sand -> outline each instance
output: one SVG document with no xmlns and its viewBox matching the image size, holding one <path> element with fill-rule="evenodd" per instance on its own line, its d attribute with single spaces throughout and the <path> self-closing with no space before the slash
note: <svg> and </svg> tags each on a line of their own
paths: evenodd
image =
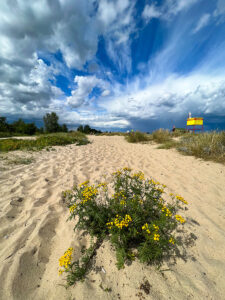
<svg viewBox="0 0 225 300">
<path fill-rule="evenodd" d="M 54 147 L 55 151 L 45 151 L 24 154 L 36 160 L 28 165 L 6 165 L 3 159 L 6 155 L 1 156 L 0 163 L 0 300 L 18 299 L 73 299 L 77 300 L 102 299 L 225 299 L 225 166 L 217 163 L 204 161 L 191 157 L 181 155 L 175 150 L 159 150 L 155 145 L 147 144 L 128 144 L 123 137 L 89 136 L 92 143 L 84 146 L 71 145 L 63 147 Z M 75 257 L 79 258 L 82 245 L 88 245 L 89 238 L 73 231 L 74 223 L 70 221 L 66 222 L 69 213 L 61 198 L 61 192 L 86 180 L 94 181 L 102 179 L 104 174 L 110 174 L 114 171 L 124 166 L 143 171 L 146 177 L 152 177 L 168 186 L 167 192 L 180 193 L 189 203 L 189 209 L 182 214 L 187 218 L 186 228 L 187 232 L 191 232 L 196 236 L 196 240 L 187 250 L 186 260 L 178 258 L 175 265 L 165 263 L 160 272 L 153 266 L 146 266 L 136 261 L 118 272 L 115 263 L 115 254 L 109 242 L 105 242 L 98 250 L 94 268 L 83 283 L 79 283 L 65 290 L 65 276 L 58 276 L 58 259 L 70 245 L 75 248 Z M 147 279 L 150 285 L 150 292 L 146 291 L 140 287 Z M 8 154 L 10 157 L 22 155 L 21 151 Z M 111 292 L 103 291 L 108 288 Z"/>
</svg>

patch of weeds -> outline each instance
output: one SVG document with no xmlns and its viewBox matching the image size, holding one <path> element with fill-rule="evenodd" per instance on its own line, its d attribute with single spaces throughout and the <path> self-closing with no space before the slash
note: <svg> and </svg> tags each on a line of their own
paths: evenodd
<svg viewBox="0 0 225 300">
<path fill-rule="evenodd" d="M 50 147 L 55 146 L 62 146 L 70 144 L 81 144 L 83 145 L 89 143 L 87 137 L 83 134 L 79 132 L 74 132 L 72 133 L 57 133 L 44 135 L 37 137 L 38 138 L 34 140 L 30 140 L 10 139 L 0 140 L 0 152 L 4 152 L 18 150 L 41 150 L 45 148 L 46 148 L 47 151 L 50 151 Z"/>
<path fill-rule="evenodd" d="M 153 140 L 158 143 L 164 143 L 170 141 L 171 141 L 171 135 L 169 131 L 168 130 L 161 129 L 154 131 L 152 134 Z"/>
<path fill-rule="evenodd" d="M 168 141 L 164 143 L 157 147 L 159 149 L 167 149 L 176 148 L 179 143 L 173 140 L 169 141 Z"/>
<path fill-rule="evenodd" d="M 125 137 L 128 142 L 132 143 L 147 142 L 151 140 L 149 136 L 146 134 L 139 131 L 135 131 L 137 132 L 131 132 Z"/>
<path fill-rule="evenodd" d="M 111 183 L 103 182 L 92 184 L 86 181 L 70 190 L 63 192 L 63 197 L 68 206 L 70 213 L 68 220 L 77 220 L 74 230 L 81 230 L 89 234 L 92 238 L 91 246 L 85 251 L 79 260 L 73 261 L 72 257 L 73 249 L 69 248 L 64 254 L 60 260 L 60 274 L 66 271 L 67 277 L 67 282 L 70 286 L 79 280 L 83 280 L 89 269 L 92 258 L 96 253 L 96 249 L 101 246 L 104 239 L 109 239 L 115 250 L 117 261 L 116 265 L 118 269 L 124 268 L 126 263 L 137 258 L 143 263 L 152 264 L 160 267 L 165 260 L 180 255 L 180 248 L 184 249 L 182 241 L 183 227 L 186 221 L 179 213 L 188 203 L 179 195 L 170 194 L 170 202 L 166 202 L 163 198 L 164 189 L 166 186 L 154 181 L 153 179 L 145 179 L 143 172 L 132 173 L 131 169 L 126 167 L 113 173 Z M 108 190 L 113 191 L 113 195 L 109 194 Z M 95 236 L 96 242 L 92 243 Z"/>
</svg>

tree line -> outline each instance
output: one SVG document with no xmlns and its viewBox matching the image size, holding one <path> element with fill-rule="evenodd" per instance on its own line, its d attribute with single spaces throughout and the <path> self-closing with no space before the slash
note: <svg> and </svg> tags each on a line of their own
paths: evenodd
<svg viewBox="0 0 225 300">
<path fill-rule="evenodd" d="M 21 134 L 30 135 L 46 133 L 67 132 L 68 132 L 68 128 L 67 128 L 66 124 L 64 124 L 60 125 L 58 122 L 59 118 L 57 114 L 54 112 L 50 112 L 52 113 L 48 113 L 43 117 L 44 127 L 38 128 L 35 124 L 34 122 L 30 123 L 25 123 L 21 118 L 16 121 L 12 123 L 8 123 L 6 119 L 6 117 L 1 117 L 0 115 L 0 133 L 7 133 L 21 135 Z M 80 125 L 77 129 L 77 131 L 87 134 L 96 134 L 103 133 L 100 131 L 92 128 L 88 125 Z"/>
<path fill-rule="evenodd" d="M 51 112 L 53 113 L 48 113 L 43 117 L 44 125 L 44 129 L 43 127 L 39 128 L 36 126 L 34 122 L 30 123 L 25 123 L 21 118 L 16 121 L 15 121 L 11 124 L 7 122 L 6 117 L 0 117 L 0 132 L 5 132 L 13 134 L 18 134 L 33 135 L 37 133 L 45 133 L 64 132 L 68 132 L 68 129 L 66 125 L 67 124 L 59 125 L 58 120 L 59 118 L 55 112 Z"/>
</svg>

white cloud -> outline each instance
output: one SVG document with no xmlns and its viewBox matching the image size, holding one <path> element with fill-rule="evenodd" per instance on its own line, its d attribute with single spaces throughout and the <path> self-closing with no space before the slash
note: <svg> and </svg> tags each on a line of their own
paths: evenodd
<svg viewBox="0 0 225 300">
<path fill-rule="evenodd" d="M 148 20 L 152 19 L 153 18 L 159 18 L 162 14 L 162 12 L 157 9 L 154 4 L 150 5 L 146 5 L 142 14 L 142 17 Z"/>
<path fill-rule="evenodd" d="M 104 90 L 101 95 L 101 96 L 105 97 L 109 95 L 110 95 L 110 91 L 108 90 Z"/>
<path fill-rule="evenodd" d="M 105 83 L 99 79 L 93 77 L 84 79 L 77 79 L 78 88 L 72 91 L 72 96 L 66 100 L 61 90 L 55 86 L 55 76 L 61 74 L 69 78 L 70 74 L 69 68 L 83 69 L 84 64 L 94 59 L 97 49 L 99 36 L 103 35 L 106 40 L 106 46 L 112 59 L 119 68 L 125 70 L 130 69 L 131 63 L 129 44 L 129 37 L 135 28 L 135 22 L 133 18 L 134 2 L 127 0 L 108 1 L 104 0 L 95 1 L 83 0 L 56 0 L 52 1 L 46 0 L 29 1 L 25 0 L 12 1 L 0 1 L 0 99 L 1 103 L 0 112 L 18 115 L 23 112 L 24 114 L 37 116 L 49 109 L 56 108 L 64 102 L 76 107 L 85 103 L 91 90 L 96 86 L 101 88 L 103 97 L 109 96 L 109 89 Z M 53 54 L 60 51 L 67 67 L 55 59 Z M 52 62 L 50 67 L 44 61 L 38 58 L 38 54 Z M 115 43 L 116 50 L 112 49 Z"/>
<path fill-rule="evenodd" d="M 171 18 L 179 13 L 188 9 L 193 5 L 199 1 L 200 0 L 166 0 L 161 6 L 157 7 L 153 4 L 149 5 L 147 4 L 144 9 L 142 15 L 142 16 L 145 20 L 149 21 L 153 18 L 158 18 L 169 21 Z"/>
<path fill-rule="evenodd" d="M 193 32 L 196 33 L 204 27 L 208 25 L 211 17 L 209 13 L 208 15 L 207 13 L 203 15 L 200 19 L 195 28 Z"/>
<path fill-rule="evenodd" d="M 79 107 L 88 101 L 88 97 L 91 93 L 94 88 L 97 87 L 104 89 L 107 84 L 103 80 L 98 78 L 95 76 L 75 76 L 74 81 L 77 85 L 76 89 L 72 91 L 72 95 L 68 97 L 67 98 L 67 102 L 70 106 L 75 108 Z"/>
<path fill-rule="evenodd" d="M 140 89 L 136 91 L 132 90 L 133 82 L 127 88 L 127 92 L 114 97 L 109 100 L 102 102 L 102 107 L 115 116 L 122 116 L 127 119 L 139 118 L 139 120 L 154 119 L 160 120 L 161 119 L 167 120 L 173 116 L 175 119 L 179 116 L 186 115 L 190 111 L 199 116 L 207 114 L 225 115 L 225 103 L 223 100 L 225 96 L 225 82 L 224 77 L 212 77 L 205 75 L 194 73 L 187 76 L 172 75 L 159 84 L 148 85 L 145 89 Z"/>
</svg>

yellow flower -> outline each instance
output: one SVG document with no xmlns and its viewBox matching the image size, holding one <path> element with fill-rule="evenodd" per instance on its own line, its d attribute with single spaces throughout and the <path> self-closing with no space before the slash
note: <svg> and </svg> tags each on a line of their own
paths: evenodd
<svg viewBox="0 0 225 300">
<path fill-rule="evenodd" d="M 89 180 L 88 180 L 84 182 L 79 185 L 79 187 L 86 186 L 89 182 Z"/>
<path fill-rule="evenodd" d="M 64 254 L 59 260 L 59 263 L 60 267 L 64 267 L 64 269 L 68 269 L 68 267 L 71 263 L 72 255 L 73 248 L 68 248 L 68 249 Z M 59 275 L 60 275 L 65 271 L 61 269 L 60 271 L 59 269 Z"/>
<path fill-rule="evenodd" d="M 186 222 L 186 220 L 179 215 L 175 215 L 176 220 L 180 222 L 182 224 Z"/>
<path fill-rule="evenodd" d="M 124 167 L 123 170 L 126 171 L 130 172 L 132 169 L 127 167 Z"/>
<path fill-rule="evenodd" d="M 63 275 L 61 274 L 65 271 L 61 269 L 58 271 L 58 272 L 59 275 Z"/>
<path fill-rule="evenodd" d="M 70 206 L 69 209 L 72 214 L 75 209 L 76 209 L 77 205 L 73 204 L 75 205 Z"/>
<path fill-rule="evenodd" d="M 171 244 L 175 244 L 175 240 L 171 237 L 169 240 L 169 241 Z"/>
<path fill-rule="evenodd" d="M 158 234 L 154 234 L 154 239 L 155 241 L 159 241 L 159 239 L 160 235 Z"/>
<path fill-rule="evenodd" d="M 136 179 L 135 178 L 140 180 L 144 180 L 145 178 L 144 177 L 144 173 L 140 172 L 136 173 L 135 172 L 132 176 L 132 178 Z"/>
<path fill-rule="evenodd" d="M 184 204 L 188 204 L 189 203 L 185 200 L 184 199 L 182 196 L 176 195 L 176 199 L 184 203 Z"/>
<path fill-rule="evenodd" d="M 159 226 L 158 226 L 154 224 L 153 225 L 154 228 L 157 232 L 159 230 Z"/>
</svg>

